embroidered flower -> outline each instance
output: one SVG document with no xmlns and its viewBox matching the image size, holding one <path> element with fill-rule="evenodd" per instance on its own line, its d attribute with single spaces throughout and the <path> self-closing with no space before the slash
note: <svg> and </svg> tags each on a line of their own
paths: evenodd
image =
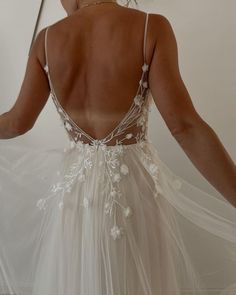
<svg viewBox="0 0 236 295">
<path fill-rule="evenodd" d="M 67 120 L 64 125 L 65 125 L 65 128 L 69 131 L 73 130 L 72 129 L 72 126 L 71 125 Z"/>
<path fill-rule="evenodd" d="M 123 209 L 124 216 L 127 217 L 131 216 L 132 215 L 132 211 L 130 207 L 127 207 Z"/>
<path fill-rule="evenodd" d="M 134 99 L 134 101 L 135 105 L 140 106 L 141 106 L 143 101 L 143 97 L 141 95 L 137 95 Z"/>
<path fill-rule="evenodd" d="M 127 165 L 123 164 L 120 166 L 120 170 L 122 174 L 127 175 L 129 173 L 129 169 Z"/>
<path fill-rule="evenodd" d="M 64 204 L 62 200 L 61 203 L 60 201 L 58 205 L 60 210 L 62 210 L 64 206 Z"/>
<path fill-rule="evenodd" d="M 118 239 L 122 236 L 123 232 L 123 228 L 121 227 L 117 227 L 119 226 L 115 225 L 111 228 L 111 232 L 110 233 L 114 240 Z"/>
<path fill-rule="evenodd" d="M 85 157 L 84 164 L 84 168 L 86 169 L 90 168 L 89 169 L 91 168 L 93 164 L 92 165 L 92 161 L 90 157 L 86 158 Z"/>
<path fill-rule="evenodd" d="M 137 121 L 137 126 L 143 126 L 145 122 L 145 116 L 142 114 Z"/>
<path fill-rule="evenodd" d="M 149 170 L 151 174 L 155 174 L 158 170 L 158 168 L 156 164 L 152 163 L 151 163 L 149 167 Z"/>
<path fill-rule="evenodd" d="M 46 206 L 46 200 L 45 199 L 41 199 L 37 201 L 37 207 L 41 210 L 46 208 L 45 204 Z"/>
<path fill-rule="evenodd" d="M 148 86 L 147 81 L 144 81 L 142 85 L 143 85 L 143 87 L 147 88 Z"/>
<path fill-rule="evenodd" d="M 121 175 L 118 173 L 116 173 L 113 177 L 113 181 L 115 182 L 119 182 L 121 179 Z"/>
<path fill-rule="evenodd" d="M 54 184 L 51 191 L 54 192 L 56 192 L 60 190 L 61 188 L 60 183 L 55 183 L 57 184 Z"/>
<path fill-rule="evenodd" d="M 173 187 L 178 190 L 182 187 L 182 184 L 180 180 L 179 179 L 175 179 L 173 182 Z"/>
<path fill-rule="evenodd" d="M 85 208 L 89 208 L 90 204 L 90 200 L 86 197 L 84 197 L 83 201 L 83 205 Z"/>
<path fill-rule="evenodd" d="M 111 159 L 107 159 L 107 161 L 106 161 L 109 166 L 113 168 L 116 168 L 119 164 L 120 163 L 118 159 L 113 157 L 109 158 Z"/>
<path fill-rule="evenodd" d="M 148 70 L 149 66 L 148 64 L 144 63 L 143 67 L 142 65 L 142 70 L 145 72 Z"/>
<path fill-rule="evenodd" d="M 126 139 L 128 139 L 132 138 L 133 134 L 131 133 L 127 133 L 129 134 L 126 134 L 125 138 L 126 136 Z"/>
<path fill-rule="evenodd" d="M 47 64 L 46 64 L 44 67 L 44 69 L 46 72 L 47 74 L 49 70 L 49 68 Z"/>
<path fill-rule="evenodd" d="M 107 214 L 111 211 L 110 210 L 111 207 L 109 202 L 106 202 L 104 206 L 104 210 L 105 214 Z"/>
</svg>

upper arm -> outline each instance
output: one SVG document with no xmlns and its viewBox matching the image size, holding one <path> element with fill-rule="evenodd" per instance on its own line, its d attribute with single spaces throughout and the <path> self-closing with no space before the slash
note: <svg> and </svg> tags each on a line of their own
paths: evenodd
<svg viewBox="0 0 236 295">
<path fill-rule="evenodd" d="M 11 117 L 10 117 L 17 129 L 22 133 L 23 133 L 32 128 L 36 120 L 47 101 L 48 97 L 49 97 L 50 89 L 48 81 L 47 76 L 43 68 L 45 58 L 44 53 L 44 42 L 45 28 L 38 33 L 38 34 L 31 48 L 27 63 L 25 74 L 21 88 L 17 99 L 15 103 L 9 112 Z"/>
<path fill-rule="evenodd" d="M 159 15 L 155 15 L 154 19 L 155 25 L 158 29 L 156 32 L 156 42 L 149 73 L 149 85 L 155 104 L 160 112 L 161 115 L 172 134 L 174 134 L 184 130 L 185 128 L 190 127 L 201 119 L 194 107 L 189 94 L 184 84 L 179 70 L 178 57 L 178 51 L 176 39 L 170 23 L 164 16 Z"/>
</svg>

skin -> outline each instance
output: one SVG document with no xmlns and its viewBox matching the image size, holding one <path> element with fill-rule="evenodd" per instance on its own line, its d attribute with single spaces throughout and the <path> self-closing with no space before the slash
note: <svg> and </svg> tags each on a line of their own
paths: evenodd
<svg viewBox="0 0 236 295">
<path fill-rule="evenodd" d="M 51 77 L 59 100 L 73 120 L 82 128 L 95 138 L 103 138 L 121 119 L 129 107 L 136 92 L 143 62 L 142 50 L 143 42 L 143 33 L 145 13 L 134 9 L 126 8 L 114 3 L 109 3 L 78 9 L 85 3 L 74 0 L 62 0 L 62 4 L 67 13 L 68 17 L 51 26 L 48 36 L 48 52 Z M 171 133 L 190 160 L 202 174 L 232 205 L 236 208 L 236 167 L 214 130 L 202 119 L 195 109 L 181 76 L 178 63 L 178 50 L 175 35 L 170 23 L 164 16 L 157 14 L 150 14 L 146 50 L 146 61 L 150 66 L 148 83 L 156 106 Z M 28 132 L 34 125 L 40 113 L 47 102 L 50 90 L 46 74 L 43 69 L 45 63 L 44 46 L 45 28 L 38 33 L 30 53 L 22 86 L 18 97 L 12 109 L 0 116 L 0 139 L 12 138 Z M 102 65 L 104 60 L 108 61 L 110 66 L 106 69 Z M 77 48 L 73 51 L 62 50 L 65 43 L 68 49 Z M 71 39 L 65 39 L 65 31 L 70 34 Z M 114 29 L 111 25 L 116 21 Z M 128 34 L 123 33 L 128 30 Z"/>
</svg>

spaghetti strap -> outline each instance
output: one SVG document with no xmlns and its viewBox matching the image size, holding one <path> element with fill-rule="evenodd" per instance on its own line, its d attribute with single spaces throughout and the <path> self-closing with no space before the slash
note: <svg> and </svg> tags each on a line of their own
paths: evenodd
<svg viewBox="0 0 236 295">
<path fill-rule="evenodd" d="M 147 31 L 148 19 L 149 13 L 146 13 L 146 17 L 145 26 L 144 32 L 143 45 L 143 49 L 144 63 L 146 63 L 146 55 L 145 57 L 146 51 L 146 41 Z"/>
<path fill-rule="evenodd" d="M 45 42 L 44 46 L 45 54 L 45 59 L 46 63 L 44 69 L 48 74 L 49 70 L 48 63 L 48 59 L 47 44 L 48 42 L 47 41 L 48 31 L 49 27 L 47 27 L 45 33 L 45 40 L 44 44 Z"/>
</svg>

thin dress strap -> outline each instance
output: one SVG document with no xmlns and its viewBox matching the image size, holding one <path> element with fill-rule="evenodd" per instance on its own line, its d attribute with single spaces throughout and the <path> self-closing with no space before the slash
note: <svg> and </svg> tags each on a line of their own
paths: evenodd
<svg viewBox="0 0 236 295">
<path fill-rule="evenodd" d="M 149 13 L 146 13 L 146 15 L 145 28 L 144 33 L 143 46 L 143 50 L 144 62 L 146 65 L 146 54 L 145 56 L 146 52 L 146 41 L 147 37 L 146 39 L 147 34 L 147 30 L 148 20 Z"/>
<path fill-rule="evenodd" d="M 49 27 L 46 28 L 45 37 L 45 47 L 44 45 L 45 51 L 45 59 L 46 63 L 44 69 L 48 74 L 49 70 L 48 63 L 48 59 L 47 44 L 47 39 L 48 31 Z"/>
</svg>

